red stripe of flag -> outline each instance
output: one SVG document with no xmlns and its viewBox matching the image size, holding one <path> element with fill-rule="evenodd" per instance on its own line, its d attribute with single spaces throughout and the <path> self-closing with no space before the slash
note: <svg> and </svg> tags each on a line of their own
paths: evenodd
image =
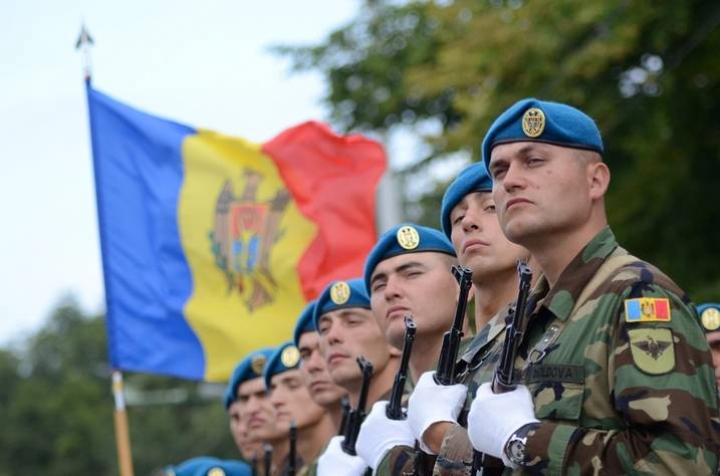
<svg viewBox="0 0 720 476">
<path fill-rule="evenodd" d="M 357 277 L 361 275 L 366 256 L 376 241 L 375 212 L 375 193 L 377 185 L 386 168 L 386 157 L 382 146 L 377 142 L 359 135 L 343 136 L 335 135 L 325 124 L 310 121 L 284 131 L 276 137 L 263 145 L 262 150 L 274 160 L 281 176 L 301 212 L 318 226 L 318 234 L 298 262 L 298 271 L 306 299 L 314 299 L 331 280 Z"/>
</svg>

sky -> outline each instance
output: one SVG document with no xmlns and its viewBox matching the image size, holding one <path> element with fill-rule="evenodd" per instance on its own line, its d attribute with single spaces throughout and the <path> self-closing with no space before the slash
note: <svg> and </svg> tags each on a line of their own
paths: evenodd
<svg viewBox="0 0 720 476">
<path fill-rule="evenodd" d="M 327 111 L 320 102 L 325 86 L 319 73 L 290 74 L 288 61 L 269 52 L 268 47 L 279 44 L 312 44 L 322 41 L 330 31 L 352 20 L 361 4 L 360 0 L 282 0 L 155 1 L 5 0 L 0 3 L 0 215 L 3 219 L 0 249 L 0 346 L 16 344 L 39 328 L 62 298 L 72 293 L 85 312 L 102 312 L 104 303 L 88 125 L 81 55 L 73 49 L 83 20 L 96 43 L 91 51 L 94 87 L 130 105 L 175 121 L 263 142 L 288 127 L 309 119 L 326 119 Z"/>
</svg>

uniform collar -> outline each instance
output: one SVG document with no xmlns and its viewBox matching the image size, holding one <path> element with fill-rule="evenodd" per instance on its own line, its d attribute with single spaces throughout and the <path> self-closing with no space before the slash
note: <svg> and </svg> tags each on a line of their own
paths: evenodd
<svg viewBox="0 0 720 476">
<path fill-rule="evenodd" d="M 618 244 L 613 233 L 607 225 L 587 244 L 569 264 L 561 274 L 553 289 L 548 289 L 549 285 L 545 277 L 541 277 L 531 296 L 531 302 L 539 302 L 540 306 L 544 307 L 554 314 L 557 319 L 564 321 L 568 318 L 573 309 L 575 303 L 582 291 L 611 253 L 617 248 Z"/>
</svg>

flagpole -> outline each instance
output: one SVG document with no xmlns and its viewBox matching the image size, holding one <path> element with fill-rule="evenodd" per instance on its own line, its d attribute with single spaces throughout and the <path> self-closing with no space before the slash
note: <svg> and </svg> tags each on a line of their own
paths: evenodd
<svg viewBox="0 0 720 476">
<path fill-rule="evenodd" d="M 114 400 L 114 419 L 115 435 L 118 459 L 118 464 L 120 476 L 134 476 L 129 431 L 129 427 L 125 403 L 122 374 L 118 369 L 112 372 L 111 387 Z M 83 65 L 84 79 L 89 92 L 92 76 L 92 67 L 90 49 L 94 42 L 83 22 L 83 24 L 75 46 L 76 50 L 81 50 L 83 57 Z M 91 121 L 91 138 L 92 136 L 92 119 Z M 98 204 L 98 213 L 100 216 L 100 208 Z"/>
<path fill-rule="evenodd" d="M 115 405 L 114 417 L 116 442 L 118 455 L 118 462 L 121 476 L 133 476 L 133 470 L 131 449 L 129 433 L 129 428 L 125 404 L 123 388 L 123 377 L 120 371 L 115 370 L 112 374 L 112 389 Z"/>
</svg>

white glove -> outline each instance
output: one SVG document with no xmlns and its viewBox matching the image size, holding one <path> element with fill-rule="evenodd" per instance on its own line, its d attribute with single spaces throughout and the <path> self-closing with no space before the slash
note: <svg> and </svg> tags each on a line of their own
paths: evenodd
<svg viewBox="0 0 720 476">
<path fill-rule="evenodd" d="M 344 436 L 334 436 L 330 441 L 325 451 L 318 459 L 317 472 L 317 476 L 362 476 L 367 468 L 367 464 L 361 457 L 349 455 L 342 450 L 341 446 Z"/>
<path fill-rule="evenodd" d="M 406 420 L 390 420 L 386 415 L 387 401 L 378 401 L 373 406 L 370 413 L 366 417 L 362 424 L 356 444 L 356 450 L 358 454 L 373 470 L 377 468 L 386 452 L 392 448 L 399 445 L 414 446 L 415 438 Z"/>
<path fill-rule="evenodd" d="M 504 450 L 506 443 L 515 432 L 525 425 L 538 422 L 534 414 L 534 407 L 531 395 L 527 387 L 519 384 L 516 389 L 510 392 L 498 394 L 493 393 L 490 382 L 479 386 L 468 415 L 468 430 L 469 438 L 474 448 L 483 453 L 502 459 L 505 465 L 512 468 L 517 467 L 505 457 Z"/>
<path fill-rule="evenodd" d="M 434 379 L 435 372 L 425 372 L 418 381 L 409 399 L 408 406 L 408 417 L 407 421 L 415 438 L 419 443 L 422 450 L 429 454 L 435 454 L 424 442 L 422 438 L 426 430 L 433 424 L 439 422 L 456 422 L 465 400 L 467 389 L 464 385 L 460 384 L 445 386 L 437 384 Z"/>
</svg>

